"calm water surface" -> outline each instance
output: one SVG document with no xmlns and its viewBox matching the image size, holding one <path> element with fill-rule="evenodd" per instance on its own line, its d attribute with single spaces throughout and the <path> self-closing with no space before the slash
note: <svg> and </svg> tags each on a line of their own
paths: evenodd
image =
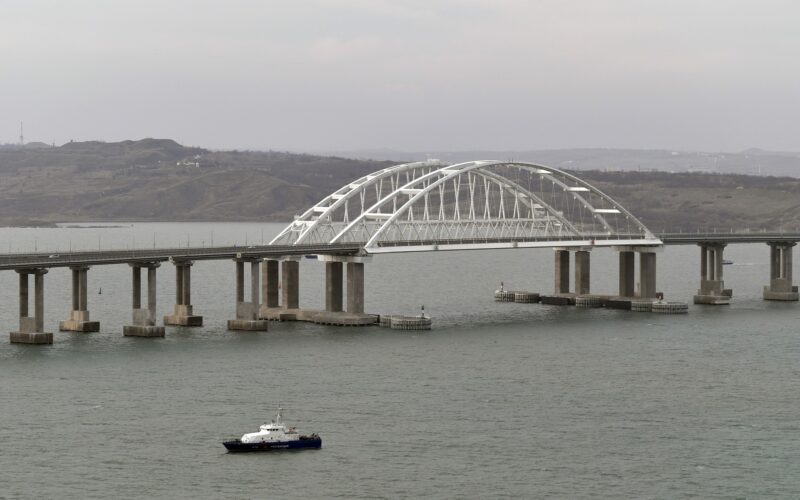
<svg viewBox="0 0 800 500">
<path fill-rule="evenodd" d="M 727 248 L 726 284 L 734 289 L 734 304 L 724 308 L 696 307 L 685 317 L 493 302 L 492 293 L 502 279 L 508 288 L 552 291 L 552 250 L 515 250 L 380 256 L 367 266 L 367 310 L 378 313 L 415 313 L 423 302 L 434 317 L 434 331 L 400 332 L 376 328 L 343 329 L 298 323 L 272 324 L 269 333 L 226 332 L 225 321 L 234 315 L 234 265 L 230 262 L 197 262 L 193 270 L 193 304 L 207 325 L 196 329 L 168 328 L 166 339 L 123 338 L 121 331 L 130 316 L 130 278 L 127 266 L 94 267 L 89 273 L 91 317 L 102 322 L 100 334 L 57 333 L 57 322 L 69 315 L 69 271 L 55 268 L 46 276 L 46 330 L 56 332 L 53 346 L 13 346 L 0 334 L 0 498 L 520 498 L 796 498 L 800 493 L 800 326 L 800 305 L 762 302 L 760 292 L 768 277 L 766 245 L 740 245 Z M 85 249 L 151 245 L 212 245 L 268 241 L 282 226 L 273 224 L 136 224 L 112 228 L 0 229 L 0 251 Z M 271 415 L 280 402 L 290 424 L 323 436 L 322 451 L 229 456 L 219 441 L 254 430 Z M 671 247 L 658 256 L 658 288 L 674 300 L 689 300 L 698 285 L 699 251 L 694 247 Z M 3 271 L 0 275 L 0 333 L 13 330 L 17 322 L 17 274 Z M 305 260 L 301 266 L 301 306 L 322 307 L 323 265 Z M 609 293 L 616 287 L 616 255 L 605 249 L 592 254 L 592 290 Z M 159 317 L 172 308 L 174 278 L 171 264 L 164 263 L 159 271 Z"/>
</svg>

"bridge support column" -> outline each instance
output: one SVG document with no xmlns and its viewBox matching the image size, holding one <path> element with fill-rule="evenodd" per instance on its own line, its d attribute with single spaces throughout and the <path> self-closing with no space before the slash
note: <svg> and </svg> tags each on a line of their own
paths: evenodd
<svg viewBox="0 0 800 500">
<path fill-rule="evenodd" d="M 132 275 L 132 292 L 133 324 L 129 325 L 123 326 L 123 336 L 150 337 L 164 337 L 165 333 L 164 327 L 155 325 L 156 309 L 156 296 L 157 284 L 156 279 L 157 269 L 160 265 L 159 261 L 148 263 L 131 263 Z M 141 307 L 141 268 L 147 268 L 147 277 L 148 291 L 147 296 L 148 300 L 146 309 Z"/>
<path fill-rule="evenodd" d="M 288 258 L 281 261 L 282 287 L 282 309 L 299 309 L 299 259 L 295 258 Z"/>
<path fill-rule="evenodd" d="M 590 252 L 587 250 L 577 250 L 575 253 L 575 293 L 578 295 L 585 295 L 590 293 Z"/>
<path fill-rule="evenodd" d="M 723 273 L 723 251 L 726 244 L 719 242 L 705 242 L 699 244 L 701 259 L 700 266 L 701 274 L 700 287 L 694 297 L 694 304 L 721 305 L 725 305 L 730 303 L 730 299 L 732 295 L 732 290 L 724 288 Z"/>
<path fill-rule="evenodd" d="M 619 296 L 624 298 L 633 297 L 635 296 L 635 252 L 631 250 L 619 250 Z"/>
<path fill-rule="evenodd" d="M 325 263 L 325 311 L 314 312 L 310 319 L 316 323 L 340 326 L 355 326 L 375 324 L 378 316 L 364 313 L 364 302 L 365 290 L 364 283 L 365 269 L 364 264 L 372 259 L 368 256 L 351 256 L 319 255 L 318 259 Z M 345 302 L 343 288 L 346 288 L 347 293 Z M 343 276 L 346 268 L 346 278 Z"/>
<path fill-rule="evenodd" d="M 796 243 L 792 242 L 768 242 L 770 250 L 770 284 L 764 287 L 763 294 L 764 300 L 790 301 L 798 301 L 800 294 L 798 294 L 798 287 L 792 285 L 792 251 Z"/>
<path fill-rule="evenodd" d="M 555 249 L 555 262 L 554 266 L 555 276 L 555 283 L 554 294 L 566 294 L 570 292 L 569 277 L 570 257 L 569 250 L 563 249 Z"/>
<path fill-rule="evenodd" d="M 325 262 L 326 278 L 325 287 L 325 310 L 328 312 L 341 312 L 343 309 L 343 262 L 332 261 L 330 262 Z M 363 294 L 363 269 L 362 271 L 362 296 Z M 363 310 L 363 298 L 362 300 L 362 312 Z M 348 268 L 348 279 L 350 277 Z"/>
<path fill-rule="evenodd" d="M 364 262 L 347 262 L 347 313 L 353 313 L 360 314 L 364 312 Z"/>
<path fill-rule="evenodd" d="M 266 282 L 263 288 L 265 294 L 264 301 L 259 311 L 259 317 L 264 319 L 284 321 L 306 320 L 317 311 L 301 310 L 299 306 L 299 270 L 300 258 L 296 256 L 282 256 L 280 260 L 270 259 L 265 259 L 265 269 L 263 275 Z"/>
<path fill-rule="evenodd" d="M 640 265 L 640 282 L 639 297 L 648 299 L 656 297 L 656 253 L 653 251 L 639 251 Z"/>
<path fill-rule="evenodd" d="M 611 301 L 611 308 L 630 309 L 631 299 L 635 298 L 644 299 L 655 299 L 657 295 L 657 287 L 656 283 L 657 269 L 656 263 L 657 259 L 657 253 L 661 251 L 663 247 L 657 246 L 615 246 L 614 249 L 619 252 L 619 298 Z M 639 254 L 639 277 L 638 286 L 635 278 L 635 266 L 636 254 Z"/>
<path fill-rule="evenodd" d="M 264 259 L 261 269 L 261 288 L 262 302 L 259 308 L 259 319 L 276 319 L 275 314 L 280 307 L 279 301 L 280 293 L 280 261 L 275 259 Z"/>
<path fill-rule="evenodd" d="M 261 331 L 266 331 L 268 327 L 268 322 L 258 318 L 260 302 L 259 295 L 260 287 L 259 283 L 260 269 L 260 260 L 235 259 L 236 269 L 236 319 L 227 321 L 227 326 L 229 330 Z M 251 282 L 250 301 L 244 301 L 244 266 L 245 262 L 250 262 L 250 274 Z"/>
<path fill-rule="evenodd" d="M 264 300 L 268 308 L 269 307 L 279 307 L 280 285 L 280 272 L 279 268 L 280 264 L 278 260 L 269 259 L 264 261 L 264 266 L 263 271 L 265 283 L 262 285 L 265 287 Z"/>
<path fill-rule="evenodd" d="M 191 269 L 194 262 L 186 260 L 173 260 L 176 273 L 176 298 L 173 313 L 172 315 L 164 315 L 163 320 L 165 325 L 186 326 L 202 326 L 203 322 L 203 316 L 193 314 L 193 307 L 191 304 Z"/>
<path fill-rule="evenodd" d="M 89 266 L 77 266 L 70 268 L 72 275 L 72 309 L 70 313 L 70 320 L 59 321 L 59 331 L 95 332 L 99 331 L 99 321 L 90 321 L 90 315 L 88 309 L 87 298 L 88 274 Z"/>
<path fill-rule="evenodd" d="M 53 344 L 53 334 L 49 332 L 44 332 L 44 276 L 49 270 L 41 268 L 25 269 L 17 270 L 19 277 L 19 330 L 10 333 L 10 343 L 36 344 Z M 29 318 L 29 280 L 28 275 L 33 273 L 35 290 L 34 305 L 34 316 Z"/>
</svg>

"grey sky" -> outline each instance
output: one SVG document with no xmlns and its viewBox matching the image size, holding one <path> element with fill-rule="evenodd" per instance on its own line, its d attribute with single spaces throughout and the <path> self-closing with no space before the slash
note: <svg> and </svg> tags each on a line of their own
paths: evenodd
<svg viewBox="0 0 800 500">
<path fill-rule="evenodd" d="M 678 0 L 537 0 L 309 0 L 277 1 L 119 0 L 0 0 L 0 142 L 17 141 L 19 121 L 25 120 L 26 140 L 54 141 L 170 137 L 186 144 L 219 148 L 344 149 L 386 147 L 409 150 L 526 149 L 580 147 L 620 147 L 734 151 L 752 147 L 800 151 L 800 27 L 800 3 L 792 1 Z"/>
</svg>

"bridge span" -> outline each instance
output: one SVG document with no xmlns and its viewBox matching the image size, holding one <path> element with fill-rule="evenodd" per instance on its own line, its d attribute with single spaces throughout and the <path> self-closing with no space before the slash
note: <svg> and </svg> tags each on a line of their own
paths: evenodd
<svg viewBox="0 0 800 500">
<path fill-rule="evenodd" d="M 709 232 L 687 233 L 663 233 L 659 235 L 664 245 L 679 245 L 715 243 L 731 244 L 736 243 L 795 243 L 800 241 L 800 233 L 794 232 L 747 232 Z"/>
<path fill-rule="evenodd" d="M 0 270 L 14 270 L 19 274 L 20 318 L 19 330 L 10 334 L 11 343 L 52 343 L 52 333 L 44 332 L 44 276 L 50 268 L 69 267 L 72 273 L 72 309 L 68 320 L 60 322 L 61 331 L 99 331 L 99 322 L 90 320 L 87 298 L 88 271 L 92 266 L 127 264 L 131 269 L 133 324 L 123 327 L 124 336 L 164 336 L 164 327 L 156 324 L 156 269 L 166 261 L 175 265 L 175 302 L 173 314 L 164 316 L 163 325 L 201 326 L 203 318 L 195 313 L 191 301 L 191 265 L 197 260 L 233 260 L 236 272 L 235 319 L 227 321 L 229 330 L 267 330 L 267 320 L 300 320 L 339 325 L 375 324 L 378 317 L 364 312 L 364 266 L 375 256 L 388 253 L 501 249 L 552 248 L 554 252 L 554 296 L 566 299 L 590 295 L 590 252 L 605 249 L 619 253 L 618 302 L 656 300 L 656 257 L 665 245 L 697 244 L 700 248 L 700 287 L 693 300 L 697 304 L 728 304 L 732 295 L 723 282 L 723 249 L 729 243 L 766 243 L 770 249 L 770 280 L 763 294 L 765 300 L 798 300 L 798 290 L 792 283 L 792 251 L 800 234 L 755 232 L 739 233 L 655 234 L 617 201 L 571 173 L 535 163 L 510 161 L 475 161 L 453 164 L 432 160 L 391 166 L 350 182 L 295 218 L 269 244 L 238 247 L 147 249 L 0 255 Z M 317 311 L 299 307 L 299 263 L 303 255 L 314 255 L 325 264 L 325 309 Z M 34 275 L 34 314 L 29 313 L 29 276 Z M 142 270 L 147 269 L 147 304 L 142 304 Z M 250 297 L 245 297 L 245 267 L 250 267 Z"/>
</svg>

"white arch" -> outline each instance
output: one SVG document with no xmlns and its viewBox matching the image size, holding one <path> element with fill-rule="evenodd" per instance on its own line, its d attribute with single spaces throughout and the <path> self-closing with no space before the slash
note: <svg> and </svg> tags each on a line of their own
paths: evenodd
<svg viewBox="0 0 800 500">
<path fill-rule="evenodd" d="M 367 188 L 381 184 L 384 179 L 425 168 L 431 169 L 446 165 L 435 158 L 429 160 L 396 165 L 364 176 L 344 186 L 326 197 L 310 208 L 284 229 L 272 240 L 269 244 L 298 244 L 305 243 L 308 236 L 314 232 L 336 210 L 344 207 L 352 199 L 364 193 Z"/>
<path fill-rule="evenodd" d="M 660 245 L 661 241 L 621 205 L 592 185 L 567 172 L 527 162 L 475 161 L 446 165 L 434 160 L 391 167 L 361 178 L 325 198 L 283 231 L 270 244 L 332 243 L 355 242 L 363 244 L 365 251 L 373 253 L 438 249 L 491 248 L 526 246 L 630 245 Z M 350 220 L 347 208 L 337 221 L 331 218 L 359 194 L 362 205 L 359 213 Z M 539 186 L 539 193 L 509 176 L 517 169 L 517 179 L 522 175 Z M 386 195 L 376 186 L 389 176 L 395 181 L 391 191 Z M 375 201 L 366 208 L 364 194 L 371 186 L 375 186 Z M 552 188 L 551 203 L 544 199 L 545 179 Z M 460 194 L 465 182 L 469 197 L 468 203 Z M 482 215 L 476 203 L 475 196 L 484 202 Z M 406 174 L 406 182 L 398 186 L 401 172 Z M 438 208 L 438 214 L 430 214 L 430 204 Z M 461 215 L 460 208 L 464 202 L 467 214 Z M 286 241 L 293 230 L 296 238 Z"/>
</svg>

